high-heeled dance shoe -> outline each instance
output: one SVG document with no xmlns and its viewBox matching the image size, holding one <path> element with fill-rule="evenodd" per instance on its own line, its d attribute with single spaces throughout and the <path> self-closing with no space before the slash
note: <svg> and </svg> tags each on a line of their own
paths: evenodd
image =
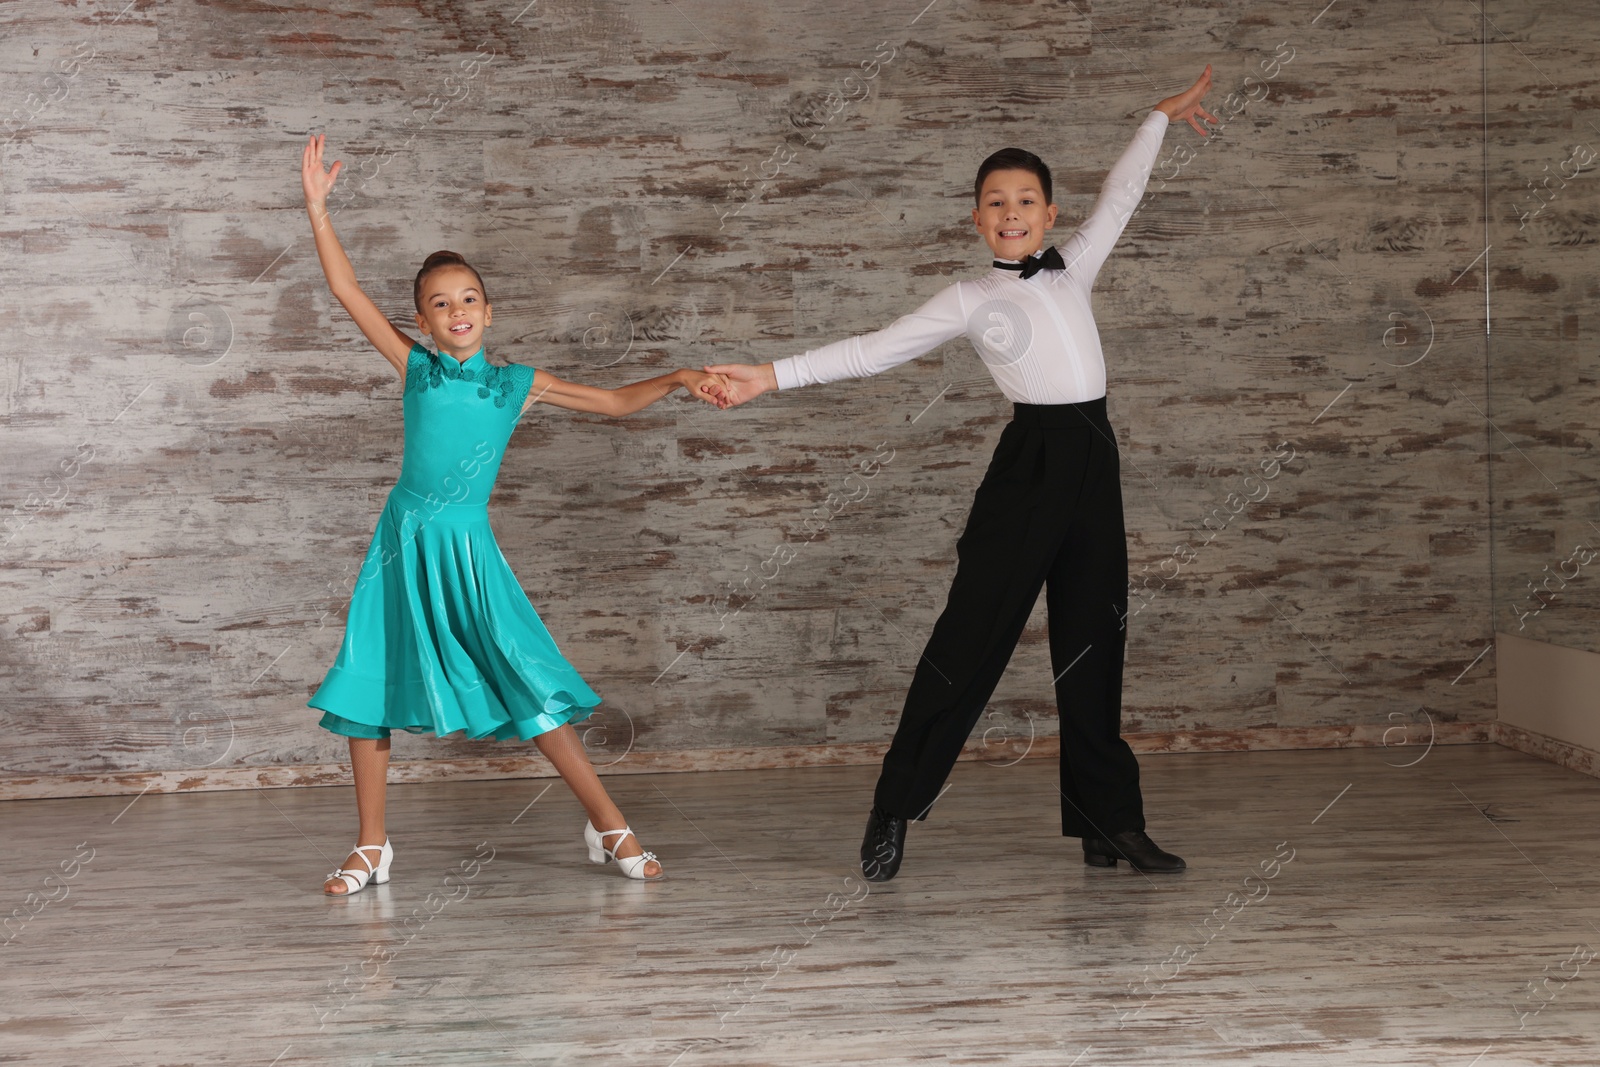
<svg viewBox="0 0 1600 1067">
<path fill-rule="evenodd" d="M 619 830 L 597 831 L 589 820 L 585 822 L 584 837 L 588 851 L 588 859 L 593 863 L 602 864 L 613 859 L 628 878 L 639 880 L 654 880 L 664 876 L 664 869 L 656 875 L 649 876 L 642 872 L 649 861 L 660 862 L 652 852 L 646 851 L 635 857 L 617 857 L 616 850 L 627 836 L 633 834 L 632 828 L 625 827 Z M 606 848 L 604 840 L 613 835 L 619 835 L 614 846 Z"/>
<path fill-rule="evenodd" d="M 325 882 L 335 878 L 344 880 L 347 888 L 344 894 L 324 890 L 327 895 L 348 896 L 358 892 L 368 884 L 369 880 L 378 884 L 386 884 L 390 878 L 389 872 L 393 857 L 393 850 L 388 839 L 381 845 L 356 845 L 352 851 L 362 862 L 367 869 L 337 869 L 326 878 Z M 369 850 L 379 850 L 378 862 L 375 867 L 365 853 Z"/>
</svg>

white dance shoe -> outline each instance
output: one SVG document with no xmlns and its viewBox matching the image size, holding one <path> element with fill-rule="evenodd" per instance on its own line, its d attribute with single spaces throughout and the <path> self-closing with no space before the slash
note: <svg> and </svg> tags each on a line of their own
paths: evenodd
<svg viewBox="0 0 1600 1067">
<path fill-rule="evenodd" d="M 635 857 L 618 857 L 615 850 L 627 836 L 633 834 L 630 828 L 625 827 L 619 830 L 597 831 L 589 820 L 585 822 L 584 837 L 588 851 L 588 859 L 593 863 L 602 864 L 613 859 L 628 878 L 639 880 L 655 880 L 664 876 L 664 870 L 654 876 L 644 874 L 644 868 L 649 861 L 660 862 L 652 852 L 646 851 Z M 604 845 L 605 838 L 618 834 L 615 844 L 609 848 Z"/>
<path fill-rule="evenodd" d="M 352 851 L 365 865 L 366 869 L 337 869 L 326 878 L 325 882 L 337 878 L 344 880 L 347 892 L 341 894 L 324 889 L 327 895 L 348 896 L 358 892 L 368 884 L 369 880 L 379 885 L 389 882 L 389 872 L 393 857 L 393 850 L 388 839 L 381 845 L 356 845 Z M 378 862 L 375 867 L 366 854 L 370 850 L 378 850 Z"/>
</svg>

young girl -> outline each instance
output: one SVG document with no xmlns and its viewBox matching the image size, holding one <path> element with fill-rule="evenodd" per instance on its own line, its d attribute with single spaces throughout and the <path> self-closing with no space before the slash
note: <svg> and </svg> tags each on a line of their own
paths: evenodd
<svg viewBox="0 0 1600 1067">
<path fill-rule="evenodd" d="M 713 375 L 684 369 L 612 390 L 570 383 L 522 364 L 492 365 L 483 356 L 484 333 L 491 323 L 491 307 L 481 275 L 453 251 L 429 255 L 413 283 L 417 326 L 439 349 L 435 355 L 393 326 L 361 289 L 331 224 L 325 203 L 343 163 L 323 171 L 323 135 L 312 135 L 303 150 L 302 183 L 319 258 L 332 292 L 368 339 L 403 378 L 405 447 L 400 476 L 382 511 L 350 600 L 345 636 L 336 660 L 308 705 L 324 712 L 320 725 L 349 739 L 359 818 L 359 838 L 349 857 L 324 883 L 326 894 L 346 895 L 388 880 L 393 852 L 383 825 L 391 729 L 498 739 L 532 739 L 579 799 L 590 818 L 583 833 L 592 862 L 615 859 L 627 877 L 658 878 L 662 866 L 638 842 L 605 791 L 571 724 L 588 716 L 600 699 L 561 654 L 502 556 L 487 519 L 487 504 L 508 439 L 523 413 L 535 402 L 620 417 L 642 409 L 680 387 L 715 405 L 707 386 L 720 381 Z"/>
</svg>

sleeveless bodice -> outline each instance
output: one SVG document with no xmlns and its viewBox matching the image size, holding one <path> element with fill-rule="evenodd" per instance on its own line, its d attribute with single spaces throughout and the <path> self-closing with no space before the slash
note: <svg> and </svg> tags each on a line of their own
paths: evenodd
<svg viewBox="0 0 1600 1067">
<path fill-rule="evenodd" d="M 423 501 L 424 510 L 484 510 L 493 489 L 503 455 L 532 384 L 534 369 L 520 364 L 490 365 L 481 349 L 463 363 L 415 345 L 409 354 L 404 386 L 404 453 L 398 487 Z"/>
</svg>

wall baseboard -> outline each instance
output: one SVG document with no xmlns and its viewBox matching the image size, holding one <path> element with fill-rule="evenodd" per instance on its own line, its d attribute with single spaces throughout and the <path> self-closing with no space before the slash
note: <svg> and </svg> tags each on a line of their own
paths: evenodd
<svg viewBox="0 0 1600 1067">
<path fill-rule="evenodd" d="M 1600 777 L 1600 753 L 1583 747 L 1543 735 L 1509 723 L 1494 722 L 1494 741 L 1504 746 L 1557 764 L 1565 768 L 1594 777 Z"/>
<path fill-rule="evenodd" d="M 1496 723 L 1423 723 L 1295 727 L 1264 727 L 1236 730 L 1156 732 L 1124 735 L 1135 753 L 1221 752 L 1372 747 L 1421 748 L 1429 744 L 1470 744 L 1496 741 Z M 298 764 L 135 772 L 0 776 L 0 800 L 13 800 L 207 791 L 350 785 L 347 764 Z M 601 775 L 780 769 L 879 764 L 888 745 L 884 742 L 794 746 L 754 746 L 739 748 L 630 751 L 609 764 L 596 764 Z M 389 780 L 394 783 L 554 777 L 553 768 L 536 752 L 514 756 L 394 761 Z M 1058 736 L 969 741 L 961 759 L 1002 763 L 1059 757 Z M 1501 742 L 1537 756 L 1545 750 Z"/>
</svg>

